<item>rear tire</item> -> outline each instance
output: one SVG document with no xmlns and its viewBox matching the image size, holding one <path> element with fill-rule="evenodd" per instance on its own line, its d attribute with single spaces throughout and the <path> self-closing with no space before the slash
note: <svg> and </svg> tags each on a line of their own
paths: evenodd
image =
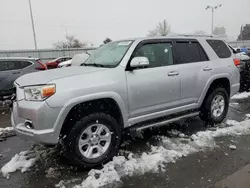
<svg viewBox="0 0 250 188">
<path fill-rule="evenodd" d="M 204 101 L 200 111 L 200 118 L 213 126 L 222 122 L 225 118 L 227 114 L 229 106 L 229 98 L 228 93 L 225 88 L 219 87 L 217 88 L 216 88 L 212 91 L 209 92 Z"/>
<path fill-rule="evenodd" d="M 71 163 L 77 166 L 88 168 L 92 168 L 96 166 L 99 166 L 106 163 L 112 159 L 117 153 L 120 145 L 122 134 L 122 128 L 115 119 L 111 116 L 107 114 L 103 113 L 95 113 L 87 116 L 83 118 L 79 121 L 75 123 L 75 124 L 68 135 L 65 142 L 67 153 Z"/>
</svg>

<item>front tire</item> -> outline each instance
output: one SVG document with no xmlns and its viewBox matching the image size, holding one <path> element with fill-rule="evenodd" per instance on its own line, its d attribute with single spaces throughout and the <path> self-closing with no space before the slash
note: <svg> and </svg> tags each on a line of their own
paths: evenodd
<svg viewBox="0 0 250 188">
<path fill-rule="evenodd" d="M 107 114 L 103 113 L 95 113 L 87 116 L 83 118 L 74 125 L 66 139 L 66 146 L 70 162 L 78 166 L 86 168 L 92 168 L 96 166 L 99 166 L 111 160 L 117 154 L 121 140 L 122 132 L 121 125 L 119 125 L 117 121 L 111 116 Z"/>
<path fill-rule="evenodd" d="M 201 119 L 212 125 L 221 123 L 225 118 L 227 114 L 229 106 L 229 98 L 228 93 L 225 88 L 219 87 L 210 92 L 205 99 L 201 108 L 201 112 L 200 115 Z"/>
</svg>

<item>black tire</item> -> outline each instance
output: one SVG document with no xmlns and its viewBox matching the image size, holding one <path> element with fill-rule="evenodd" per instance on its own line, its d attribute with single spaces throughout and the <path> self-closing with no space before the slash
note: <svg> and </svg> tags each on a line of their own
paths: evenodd
<svg viewBox="0 0 250 188">
<path fill-rule="evenodd" d="M 213 126 L 222 122 L 225 118 L 227 114 L 229 106 L 229 98 L 228 93 L 225 88 L 222 87 L 218 87 L 211 91 L 210 90 L 208 94 L 206 97 L 200 110 L 200 118 L 204 121 L 208 123 Z M 213 100 L 216 95 L 220 95 L 224 98 L 225 104 L 224 110 L 222 114 L 218 117 L 214 117 L 211 112 L 211 105 Z"/>
<path fill-rule="evenodd" d="M 83 118 L 79 121 L 75 123 L 75 124 L 68 135 L 65 141 L 65 143 L 66 149 L 68 154 L 67 154 L 71 164 L 85 168 L 92 168 L 106 163 L 111 160 L 116 155 L 117 155 L 121 140 L 122 134 L 122 126 L 118 124 L 118 122 L 111 116 L 107 114 L 103 113 L 93 113 Z M 92 125 L 97 122 L 97 121 L 102 124 L 106 126 L 110 131 L 112 133 L 111 136 L 111 142 L 108 149 L 107 150 L 104 154 L 99 157 L 95 159 L 89 159 L 83 156 L 80 151 L 78 146 L 78 142 L 82 132 L 88 127 Z"/>
</svg>

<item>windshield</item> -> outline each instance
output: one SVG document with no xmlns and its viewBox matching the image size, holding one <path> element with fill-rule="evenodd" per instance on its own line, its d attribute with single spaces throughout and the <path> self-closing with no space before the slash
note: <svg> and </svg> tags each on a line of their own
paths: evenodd
<svg viewBox="0 0 250 188">
<path fill-rule="evenodd" d="M 116 41 L 118 42 L 114 42 L 106 44 L 101 47 L 96 51 L 85 61 L 84 65 L 89 65 L 96 64 L 101 65 L 104 67 L 114 67 L 118 65 L 129 48 L 133 41 Z"/>
</svg>

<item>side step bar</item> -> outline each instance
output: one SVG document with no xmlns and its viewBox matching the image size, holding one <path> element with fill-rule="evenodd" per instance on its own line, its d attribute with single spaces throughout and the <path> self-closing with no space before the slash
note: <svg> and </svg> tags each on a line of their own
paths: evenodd
<svg viewBox="0 0 250 188">
<path fill-rule="evenodd" d="M 134 130 L 138 131 L 149 128 L 154 127 L 164 126 L 164 125 L 178 121 L 182 119 L 188 118 L 191 117 L 198 116 L 199 114 L 199 112 L 191 112 L 193 113 L 185 114 L 180 116 L 165 120 L 155 123 L 150 124 L 143 126 L 138 127 Z"/>
</svg>

